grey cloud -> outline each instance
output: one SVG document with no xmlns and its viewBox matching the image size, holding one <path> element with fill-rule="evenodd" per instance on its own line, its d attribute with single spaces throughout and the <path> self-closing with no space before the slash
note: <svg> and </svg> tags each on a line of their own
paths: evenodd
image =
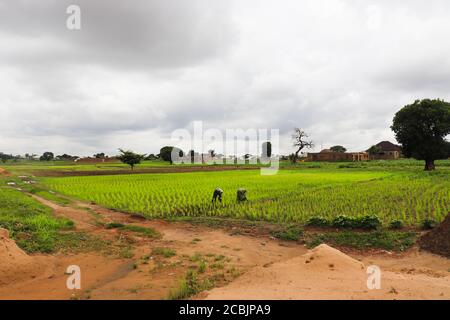
<svg viewBox="0 0 450 320">
<path fill-rule="evenodd" d="M 130 147 L 142 152 L 157 152 L 160 146 L 169 142 L 171 132 L 178 128 L 189 128 L 194 120 L 202 120 L 206 126 L 224 130 L 228 128 L 279 128 L 282 135 L 282 152 L 291 152 L 290 131 L 297 126 L 304 128 L 316 143 L 316 149 L 340 143 L 352 150 L 363 150 L 379 140 L 394 139 L 389 126 L 395 112 L 406 104 L 423 97 L 449 99 L 450 69 L 450 46 L 446 40 L 450 34 L 448 15 L 450 4 L 445 0 L 413 1 L 287 0 L 280 2 L 266 0 L 232 1 L 224 0 L 170 0 L 132 1 L 68 0 L 14 1 L 0 0 L 0 111 L 2 123 L 0 130 L 0 151 L 21 152 L 40 152 L 42 143 L 58 152 L 91 153 L 97 149 L 112 153 L 119 147 Z M 65 29 L 65 8 L 74 2 L 82 8 L 82 31 L 71 32 Z"/>
<path fill-rule="evenodd" d="M 233 30 L 229 16 L 229 5 L 225 2 L 214 2 L 203 0 L 179 1 L 135 0 L 131 2 L 118 0 L 42 0 L 38 1 L 26 0 L 13 1 L 1 0 L 0 5 L 0 28 L 5 33 L 16 36 L 15 41 L 24 41 L 23 50 L 17 49 L 9 59 L 26 65 L 43 64 L 51 67 L 60 64 L 92 64 L 96 64 L 128 70 L 132 68 L 171 69 L 195 65 L 224 54 L 232 42 Z M 82 30 L 72 32 L 66 28 L 66 8 L 73 3 L 81 7 Z"/>
</svg>

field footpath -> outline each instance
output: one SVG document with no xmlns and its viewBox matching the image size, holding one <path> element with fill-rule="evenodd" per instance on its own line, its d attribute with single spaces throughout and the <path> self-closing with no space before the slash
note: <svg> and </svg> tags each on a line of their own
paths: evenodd
<svg viewBox="0 0 450 320">
<path fill-rule="evenodd" d="M 187 270 L 199 270 L 199 263 L 205 263 L 206 267 L 203 276 L 214 280 L 214 289 L 198 294 L 195 299 L 246 299 L 253 298 L 276 299 L 432 299 L 450 299 L 450 260 L 412 248 L 405 253 L 395 254 L 381 251 L 366 253 L 348 251 L 348 255 L 328 249 L 315 256 L 302 245 L 295 242 L 284 242 L 263 234 L 242 235 L 233 231 L 182 222 L 170 222 L 162 220 L 145 220 L 141 217 L 103 208 L 96 205 L 76 201 L 70 206 L 62 206 L 37 196 L 31 195 L 38 201 L 54 210 L 55 215 L 67 217 L 75 222 L 75 231 L 85 233 L 103 241 L 108 241 L 113 246 L 127 244 L 131 248 L 128 256 L 113 256 L 100 251 L 76 252 L 61 252 L 54 255 L 35 255 L 45 267 L 43 273 L 21 282 L 0 287 L 0 299 L 166 299 L 171 289 L 178 287 Z M 356 278 L 351 266 L 359 263 L 367 265 L 376 264 L 387 274 L 382 289 L 374 292 L 364 289 L 366 275 L 363 269 Z M 74 264 L 80 266 L 82 274 L 82 290 L 71 291 L 66 288 L 66 267 Z M 153 229 L 161 234 L 161 238 L 151 238 L 119 228 L 104 228 L 111 223 L 127 226 L 131 225 Z M 323 256 L 323 263 L 317 267 L 306 266 L 304 260 L 313 255 L 317 264 Z M 350 265 L 350 269 L 340 269 L 342 260 L 344 266 Z"/>
</svg>

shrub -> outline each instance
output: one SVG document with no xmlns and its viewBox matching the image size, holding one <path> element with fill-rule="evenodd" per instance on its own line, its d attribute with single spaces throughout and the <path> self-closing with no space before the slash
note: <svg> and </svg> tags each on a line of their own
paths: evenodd
<svg viewBox="0 0 450 320">
<path fill-rule="evenodd" d="M 354 217 L 350 217 L 343 215 L 339 215 L 333 219 L 332 224 L 334 227 L 341 228 L 355 228 L 355 219 Z"/>
<path fill-rule="evenodd" d="M 312 217 L 307 221 L 307 225 L 311 226 L 315 226 L 320 227 L 329 226 L 330 224 L 328 220 L 324 218 L 319 216 L 320 217 Z"/>
<path fill-rule="evenodd" d="M 272 232 L 272 235 L 277 238 L 282 240 L 291 241 L 298 241 L 303 233 L 303 230 L 297 226 L 293 225 L 289 226 L 284 229 Z"/>
<path fill-rule="evenodd" d="M 426 218 L 428 219 L 423 220 L 421 226 L 422 228 L 426 230 L 430 230 L 436 227 L 436 221 L 432 219 Z"/>
<path fill-rule="evenodd" d="M 381 226 L 381 222 L 378 216 L 372 215 L 365 215 L 361 217 L 356 219 L 359 228 L 371 230 L 373 230 L 377 229 Z"/>
<path fill-rule="evenodd" d="M 381 225 L 381 221 L 377 216 L 373 215 L 366 215 L 358 217 L 352 217 L 341 215 L 333 219 L 332 225 L 337 228 L 358 229 L 362 229 L 373 230 L 379 228 Z"/>
<path fill-rule="evenodd" d="M 391 229 L 402 229 L 403 227 L 403 222 L 400 220 L 396 219 L 396 220 L 391 221 L 390 226 Z"/>
</svg>

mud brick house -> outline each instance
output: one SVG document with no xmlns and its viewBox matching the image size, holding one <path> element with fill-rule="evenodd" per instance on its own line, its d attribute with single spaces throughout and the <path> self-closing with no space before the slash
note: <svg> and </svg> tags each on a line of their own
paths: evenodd
<svg viewBox="0 0 450 320">
<path fill-rule="evenodd" d="M 361 161 L 369 161 L 369 154 L 366 152 L 334 152 L 328 149 L 325 149 L 318 153 L 308 153 L 306 159 L 308 161 L 322 161 L 326 162 L 349 161 L 354 161 L 352 162 Z"/>
<path fill-rule="evenodd" d="M 76 163 L 79 164 L 90 164 L 109 163 L 119 163 L 121 162 L 114 157 L 98 158 L 86 157 L 84 158 L 80 158 L 75 160 Z"/>
<path fill-rule="evenodd" d="M 398 159 L 402 157 L 402 150 L 401 146 L 397 145 L 394 144 L 388 141 L 383 141 L 375 145 L 379 148 L 379 152 L 375 154 L 370 154 L 370 159 L 375 160 L 391 160 Z"/>
</svg>

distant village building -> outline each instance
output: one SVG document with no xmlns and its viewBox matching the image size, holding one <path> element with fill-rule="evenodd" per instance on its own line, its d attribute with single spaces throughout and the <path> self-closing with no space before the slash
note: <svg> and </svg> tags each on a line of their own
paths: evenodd
<svg viewBox="0 0 450 320">
<path fill-rule="evenodd" d="M 221 154 L 218 154 L 213 156 L 209 153 L 201 153 L 196 152 L 192 153 L 186 153 L 180 160 L 180 162 L 188 164 L 192 163 L 199 164 L 212 164 L 216 163 L 219 164 L 223 163 L 223 157 L 225 157 Z"/>
<path fill-rule="evenodd" d="M 329 149 L 325 149 L 318 153 L 308 153 L 306 159 L 308 161 L 322 161 L 326 162 L 349 161 L 354 161 L 352 162 L 361 161 L 369 161 L 369 154 L 366 152 L 334 152 Z"/>
<path fill-rule="evenodd" d="M 375 160 L 391 160 L 398 159 L 402 157 L 402 150 L 401 146 L 392 143 L 388 141 L 383 141 L 379 143 L 374 146 L 378 147 L 378 153 L 371 153 L 370 155 L 370 159 Z"/>
<path fill-rule="evenodd" d="M 86 158 L 79 158 L 74 161 L 75 162 L 78 164 L 89 164 L 108 163 L 116 163 L 121 162 L 114 157 L 96 158 L 88 157 L 84 157 Z"/>
</svg>

